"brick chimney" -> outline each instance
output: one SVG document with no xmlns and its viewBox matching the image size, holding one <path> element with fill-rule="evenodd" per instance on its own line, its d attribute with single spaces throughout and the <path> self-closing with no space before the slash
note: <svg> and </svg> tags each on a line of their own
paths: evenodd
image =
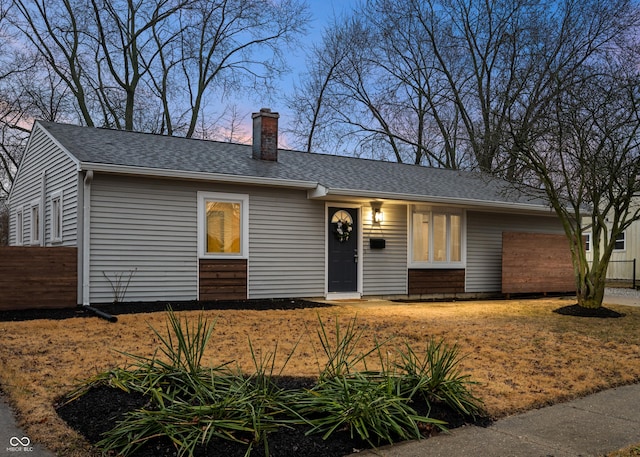
<svg viewBox="0 0 640 457">
<path fill-rule="evenodd" d="M 279 114 L 271 112 L 270 108 L 262 108 L 259 113 L 252 113 L 253 125 L 253 143 L 252 154 L 253 158 L 259 160 L 272 161 L 276 162 L 278 159 L 277 155 L 278 143 L 278 122 Z"/>
</svg>

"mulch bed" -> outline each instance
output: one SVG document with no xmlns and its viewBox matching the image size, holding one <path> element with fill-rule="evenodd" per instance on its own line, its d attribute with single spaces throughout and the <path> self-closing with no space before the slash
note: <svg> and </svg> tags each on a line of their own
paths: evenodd
<svg viewBox="0 0 640 457">
<path fill-rule="evenodd" d="M 227 310 L 231 309 L 242 310 L 289 310 L 294 309 L 328 307 L 333 305 L 298 299 L 273 299 L 263 300 L 253 299 L 251 300 L 216 301 L 195 301 L 169 302 L 165 301 L 149 302 L 125 302 L 113 304 L 102 304 L 94 305 L 90 307 L 109 315 L 116 316 L 126 314 L 159 312 L 166 311 L 169 306 L 175 311 L 200 310 Z M 80 317 L 97 317 L 95 313 L 86 307 L 78 306 L 70 308 L 50 309 L 33 309 L 0 311 L 0 321 L 21 321 L 39 319 L 49 319 L 56 320 Z"/>
<path fill-rule="evenodd" d="M 97 386 L 90 389 L 87 393 L 71 402 L 57 406 L 57 412 L 61 418 L 93 444 L 101 439 L 103 433 L 111 429 L 126 413 L 149 405 L 148 399 L 138 393 L 127 393 L 121 390 L 105 386 Z M 347 430 L 339 430 L 324 441 L 321 435 L 306 435 L 307 427 L 296 425 L 268 434 L 269 455 L 273 457 L 317 457 L 344 456 L 371 447 L 367 442 L 351 437 Z M 194 455 L 198 457 L 213 456 L 244 457 L 249 445 L 226 440 L 214 439 L 206 446 L 200 446 Z M 166 438 L 159 438 L 151 441 L 135 453 L 135 457 L 166 457 L 179 455 L 175 445 Z M 436 404 L 431 406 L 428 416 L 447 421 L 449 429 L 472 423 L 445 406 Z M 315 383 L 314 379 L 289 377 L 277 383 L 282 387 L 291 388 L 310 388 Z M 258 446 L 251 451 L 251 457 L 262 457 L 266 455 L 263 447 Z M 473 424 L 487 427 L 491 422 L 487 417 L 477 417 Z M 413 405 L 419 414 L 428 414 L 427 405 Z M 439 433 L 432 429 L 425 429 L 425 438 Z"/>
<path fill-rule="evenodd" d="M 149 405 L 148 399 L 138 393 L 128 392 L 102 385 L 90 388 L 85 394 L 69 402 L 63 402 L 55 408 L 61 418 L 93 444 L 101 439 L 103 433 L 111 429 L 129 412 Z M 298 425 L 270 433 L 268 439 L 270 457 L 316 457 L 343 456 L 371 447 L 369 443 L 356 438 L 352 438 L 347 430 L 337 431 L 324 441 L 320 435 L 306 435 L 307 427 Z M 209 309 L 240 309 L 263 310 L 327 307 L 332 305 L 296 299 L 252 300 L 213 302 L 191 302 L 169 303 L 165 302 L 145 303 L 122 303 L 95 307 L 104 312 L 116 316 L 121 314 L 166 311 L 168 304 L 175 311 Z M 473 420 L 459 415 L 444 404 L 411 404 L 419 414 L 446 421 L 450 430 L 468 424 L 487 426 L 492 422 L 489 417 L 477 417 Z M 31 310 L 12 312 L 0 312 L 0 320 L 49 319 L 96 316 L 91 312 L 80 307 L 76 309 L 52 310 Z M 195 453 L 195 457 L 214 456 L 243 457 L 247 450 L 247 444 L 215 439 L 206 446 L 200 446 Z M 175 445 L 166 438 L 157 438 L 135 453 L 135 457 L 166 457 L 179 455 Z M 277 380 L 279 387 L 291 389 L 313 387 L 316 379 L 285 377 Z M 262 457 L 266 455 L 264 447 L 256 447 L 251 452 L 251 457 Z M 439 432 L 431 428 L 426 428 L 423 433 L 425 438 Z"/>
<path fill-rule="evenodd" d="M 553 312 L 558 314 L 577 317 L 604 318 L 619 318 L 624 316 L 624 314 L 602 306 L 598 308 L 588 308 L 575 304 L 555 309 Z"/>
</svg>

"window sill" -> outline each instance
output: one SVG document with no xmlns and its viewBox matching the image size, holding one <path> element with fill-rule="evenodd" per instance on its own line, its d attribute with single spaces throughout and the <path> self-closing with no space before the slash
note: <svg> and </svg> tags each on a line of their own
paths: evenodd
<svg viewBox="0 0 640 457">
<path fill-rule="evenodd" d="M 225 259 L 229 260 L 234 259 L 248 259 L 248 256 L 241 254 L 200 254 L 199 257 L 201 259 L 226 260 Z"/>
<path fill-rule="evenodd" d="M 411 262 L 407 264 L 409 269 L 466 269 L 466 264 L 462 262 L 429 262 L 431 263 L 423 262 Z"/>
</svg>

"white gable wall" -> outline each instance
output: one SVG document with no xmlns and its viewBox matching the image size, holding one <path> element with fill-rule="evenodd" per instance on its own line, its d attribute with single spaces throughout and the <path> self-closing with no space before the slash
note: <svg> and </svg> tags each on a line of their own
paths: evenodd
<svg viewBox="0 0 640 457">
<path fill-rule="evenodd" d="M 36 128 L 32 134 L 29 145 L 20 167 L 19 173 L 12 187 L 9 203 L 10 207 L 10 226 L 9 245 L 16 245 L 16 212 L 19 207 L 23 207 L 23 245 L 30 244 L 29 235 L 32 223 L 30 209 L 31 203 L 37 200 L 41 200 L 41 217 L 44 223 L 43 241 L 42 245 L 77 246 L 78 191 L 78 174 L 75 162 L 53 141 L 41 130 Z M 62 242 L 52 242 L 51 223 L 51 198 L 53 194 L 62 191 L 63 216 L 62 227 Z M 42 204 L 42 195 L 44 187 L 44 204 Z"/>
<path fill-rule="evenodd" d="M 564 233 L 562 226 L 556 217 L 518 215 L 499 213 L 490 213 L 467 211 L 467 256 L 466 279 L 466 293 L 501 292 L 502 274 L 502 232 Z"/>
</svg>

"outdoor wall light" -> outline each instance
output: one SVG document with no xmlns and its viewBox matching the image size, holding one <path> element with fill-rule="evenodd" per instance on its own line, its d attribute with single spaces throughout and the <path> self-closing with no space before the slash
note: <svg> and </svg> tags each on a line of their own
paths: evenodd
<svg viewBox="0 0 640 457">
<path fill-rule="evenodd" d="M 372 214 L 373 216 L 373 223 L 379 224 L 379 223 L 383 222 L 384 218 L 384 215 L 380 208 L 373 208 Z"/>
</svg>

